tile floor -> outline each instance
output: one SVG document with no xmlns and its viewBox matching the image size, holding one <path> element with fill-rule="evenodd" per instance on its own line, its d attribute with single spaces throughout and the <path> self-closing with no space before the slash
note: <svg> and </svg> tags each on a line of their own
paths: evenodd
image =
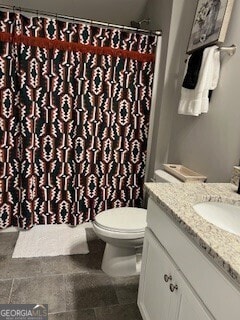
<svg viewBox="0 0 240 320">
<path fill-rule="evenodd" d="M 104 248 L 104 244 L 101 240 L 97 239 L 92 229 L 88 227 L 87 232 L 87 237 L 90 253 L 86 255 L 74 255 L 66 256 L 16 259 L 12 259 L 12 254 L 18 235 L 17 233 L 0 233 L 0 304 L 7 303 L 17 303 L 48 304 L 49 312 L 49 320 L 140 320 L 142 319 L 136 304 L 139 276 L 111 278 L 102 272 L 100 267 Z"/>
</svg>

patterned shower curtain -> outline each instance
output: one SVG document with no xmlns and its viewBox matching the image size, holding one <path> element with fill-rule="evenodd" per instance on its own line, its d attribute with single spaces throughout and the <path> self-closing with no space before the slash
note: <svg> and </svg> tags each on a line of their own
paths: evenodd
<svg viewBox="0 0 240 320">
<path fill-rule="evenodd" d="M 37 224 L 55 224 L 68 223 L 74 225 L 87 221 L 93 220 L 96 214 L 108 208 L 127 206 L 142 206 L 144 175 L 153 77 L 154 55 L 157 38 L 153 36 L 131 33 L 117 29 L 101 28 L 85 24 L 70 23 L 48 18 L 36 17 L 28 18 L 18 13 L 0 12 L 0 180 L 0 228 L 5 228 L 12 225 L 27 229 Z"/>
</svg>

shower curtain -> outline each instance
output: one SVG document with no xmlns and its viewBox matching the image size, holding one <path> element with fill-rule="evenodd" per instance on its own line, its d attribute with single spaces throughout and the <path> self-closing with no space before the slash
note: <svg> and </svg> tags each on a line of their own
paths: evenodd
<svg viewBox="0 0 240 320">
<path fill-rule="evenodd" d="M 93 220 L 96 214 L 106 209 L 124 206 L 141 206 L 143 199 L 143 186 L 153 77 L 154 55 L 157 40 L 156 36 L 125 32 L 119 29 L 111 29 L 41 17 L 28 18 L 18 13 L 0 12 L 0 180 L 0 229 L 13 225 L 28 229 L 37 224 L 55 224 L 68 223 L 74 225 Z"/>
</svg>

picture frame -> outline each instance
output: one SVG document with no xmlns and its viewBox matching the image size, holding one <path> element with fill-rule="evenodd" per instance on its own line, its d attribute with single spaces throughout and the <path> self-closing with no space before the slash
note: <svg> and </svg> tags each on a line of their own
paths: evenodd
<svg viewBox="0 0 240 320">
<path fill-rule="evenodd" d="M 203 47 L 224 42 L 233 6 L 235 0 L 199 0 L 197 5 L 190 36 L 187 50 L 187 54 L 191 54 L 193 51 Z"/>
</svg>

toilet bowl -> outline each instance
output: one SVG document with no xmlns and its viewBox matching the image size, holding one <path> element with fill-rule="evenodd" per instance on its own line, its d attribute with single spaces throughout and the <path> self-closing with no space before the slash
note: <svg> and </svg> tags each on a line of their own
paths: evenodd
<svg viewBox="0 0 240 320">
<path fill-rule="evenodd" d="M 93 223 L 93 227 L 95 232 L 99 238 L 106 242 L 106 245 L 102 262 L 102 270 L 110 276 L 127 276 L 139 274 L 141 266 L 141 254 L 146 224 L 146 217 L 147 211 L 146 209 L 127 207 L 109 209 L 102 212 L 97 215 Z"/>
<path fill-rule="evenodd" d="M 109 209 L 102 212 L 97 215 L 93 223 L 93 227 L 95 232 L 99 238 L 106 242 L 106 244 L 102 262 L 102 270 L 110 276 L 127 276 L 139 274 L 141 267 L 141 255 L 146 224 L 146 219 L 147 211 L 146 209 L 127 207 Z M 157 182 L 177 182 L 181 183 L 179 180 L 162 170 L 155 170 L 154 180 Z"/>
</svg>

